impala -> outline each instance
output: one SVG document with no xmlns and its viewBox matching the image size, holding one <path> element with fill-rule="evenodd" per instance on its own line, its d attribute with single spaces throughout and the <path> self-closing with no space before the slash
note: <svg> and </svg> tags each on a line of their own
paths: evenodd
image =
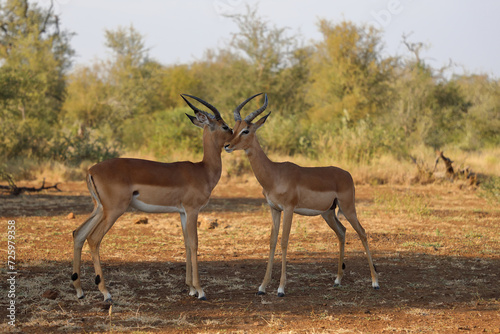
<svg viewBox="0 0 500 334">
<path fill-rule="evenodd" d="M 196 163 L 185 161 L 181 162 L 167 163 L 136 159 L 120 158 L 108 160 L 92 166 L 87 172 L 87 185 L 94 203 L 94 210 L 85 222 L 73 232 L 74 246 L 74 255 L 72 280 L 79 299 L 84 297 L 80 279 L 81 253 L 84 242 L 88 241 L 96 275 L 95 282 L 107 302 L 112 303 L 111 295 L 106 288 L 100 261 L 99 250 L 102 239 L 118 218 L 130 207 L 146 212 L 157 213 L 167 213 L 178 212 L 180 216 L 186 251 L 186 284 L 190 287 L 189 295 L 197 295 L 200 300 L 206 300 L 205 294 L 200 284 L 197 257 L 198 242 L 197 229 L 198 212 L 207 204 L 211 193 L 221 177 L 221 154 L 223 146 L 232 137 L 232 130 L 228 127 L 215 107 L 196 97 L 184 94 L 200 102 L 212 111 L 214 115 L 194 107 L 184 96 L 180 95 L 195 113 L 195 117 L 186 114 L 193 124 L 203 129 L 203 161 Z"/>
<path fill-rule="evenodd" d="M 248 158 L 255 176 L 263 188 L 263 193 L 271 209 L 273 223 L 271 232 L 269 259 L 264 279 L 258 290 L 258 294 L 265 294 L 266 287 L 270 281 L 281 218 L 283 211 L 283 227 L 281 243 L 282 253 L 282 265 L 278 296 L 282 298 L 285 294 L 286 276 L 286 263 L 287 249 L 292 220 L 294 213 L 309 216 L 321 215 L 328 225 L 337 235 L 339 242 L 340 253 L 338 265 L 338 274 L 335 280 L 335 286 L 340 285 L 345 266 L 343 261 L 344 257 L 345 235 L 346 230 L 337 217 L 335 210 L 337 206 L 358 234 L 365 249 L 370 268 L 373 288 L 379 290 L 378 276 L 369 249 L 365 231 L 359 222 L 356 214 L 355 205 L 354 183 L 350 173 L 337 167 L 302 167 L 290 162 L 277 163 L 270 160 L 263 151 L 256 136 L 256 131 L 264 124 L 270 113 L 253 123 L 254 119 L 266 109 L 268 103 L 267 94 L 262 107 L 248 115 L 245 119 L 241 118 L 240 112 L 244 105 L 261 93 L 250 97 L 238 106 L 234 111 L 235 122 L 233 139 L 225 146 L 225 150 L 230 153 L 235 150 L 244 150 Z"/>
</svg>

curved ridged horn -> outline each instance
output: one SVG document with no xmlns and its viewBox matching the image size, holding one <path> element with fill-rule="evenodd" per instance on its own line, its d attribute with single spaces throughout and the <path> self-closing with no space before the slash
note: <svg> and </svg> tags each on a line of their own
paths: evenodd
<svg viewBox="0 0 500 334">
<path fill-rule="evenodd" d="M 240 113 L 241 109 L 251 100 L 256 97 L 264 93 L 258 93 L 248 98 L 235 108 L 233 112 L 235 121 L 241 121 L 242 119 Z"/>
<path fill-rule="evenodd" d="M 207 117 L 211 119 L 215 119 L 217 118 L 213 115 L 198 108 L 193 105 L 181 94 L 181 96 L 184 100 L 195 113 L 198 112 L 203 114 Z M 193 117 L 188 115 L 188 116 L 190 119 Z"/>
<path fill-rule="evenodd" d="M 200 112 L 213 119 L 215 118 L 217 120 L 222 120 L 222 118 L 218 110 L 213 106 L 207 102 L 197 97 L 187 94 L 181 94 L 181 96 L 186 102 L 189 106 L 189 107 L 195 111 Z M 197 108 L 188 101 L 184 96 L 187 96 L 192 98 L 196 100 L 207 107 L 208 108 L 214 113 L 214 115 L 210 115 L 210 114 L 204 111 Z"/>
<path fill-rule="evenodd" d="M 267 94 L 265 94 L 265 99 L 264 103 L 261 107 L 250 114 L 244 119 L 247 123 L 249 123 L 266 109 L 268 102 Z M 258 95 L 260 95 L 259 93 Z"/>
</svg>

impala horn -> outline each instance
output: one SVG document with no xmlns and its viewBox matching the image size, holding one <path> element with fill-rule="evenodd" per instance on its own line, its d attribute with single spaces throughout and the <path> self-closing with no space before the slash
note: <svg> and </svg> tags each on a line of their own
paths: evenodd
<svg viewBox="0 0 500 334">
<path fill-rule="evenodd" d="M 187 94 L 181 94 L 181 96 L 193 111 L 202 113 L 208 117 L 218 120 L 222 120 L 222 118 L 218 110 L 213 106 L 207 102 L 197 97 Z M 184 96 L 187 96 L 196 100 L 208 108 L 212 111 L 214 115 L 212 115 L 200 109 L 199 109 L 189 102 Z"/>
<path fill-rule="evenodd" d="M 237 106 L 233 112 L 235 121 L 241 121 L 242 119 L 240 113 L 241 109 L 251 100 L 256 97 L 263 94 L 264 93 L 258 93 L 248 98 L 244 101 L 238 106 Z M 247 116 L 244 120 L 248 123 L 249 123 L 265 110 L 268 104 L 268 101 L 267 94 L 265 94 L 265 98 L 264 105 Z"/>
</svg>

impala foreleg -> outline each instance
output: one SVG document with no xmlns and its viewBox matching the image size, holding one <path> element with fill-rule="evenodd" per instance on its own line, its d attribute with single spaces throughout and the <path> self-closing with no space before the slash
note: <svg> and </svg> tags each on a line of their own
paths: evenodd
<svg viewBox="0 0 500 334">
<path fill-rule="evenodd" d="M 199 275 L 197 258 L 198 248 L 197 222 L 198 218 L 198 211 L 186 212 L 186 222 L 185 226 L 186 232 L 184 232 L 186 248 L 186 283 L 190 288 L 190 295 L 197 295 L 199 300 L 206 300 L 205 294 L 201 286 Z"/>
<path fill-rule="evenodd" d="M 262 295 L 265 294 L 266 288 L 269 283 L 271 279 L 272 270 L 274 259 L 275 251 L 277 243 L 279 231 L 281 216 L 281 212 L 272 208 L 271 207 L 272 219 L 272 224 L 270 240 L 270 250 L 268 262 L 266 271 L 264 279 L 261 285 L 259 286 L 258 295 Z"/>
<path fill-rule="evenodd" d="M 191 254 L 191 249 L 188 243 L 187 218 L 186 213 L 182 212 L 180 215 L 183 234 L 185 246 L 186 256 L 186 277 L 185 282 L 189 289 L 189 296 L 196 296 L 196 290 L 193 285 L 192 269 Z"/>
<path fill-rule="evenodd" d="M 344 261 L 345 237 L 346 229 L 341 223 L 338 219 L 336 215 L 334 210 L 330 210 L 322 214 L 322 216 L 327 223 L 330 227 L 336 234 L 339 241 L 339 255 L 338 268 L 338 272 L 337 276 L 335 280 L 334 286 L 340 286 L 344 273 L 345 266 Z"/>
</svg>

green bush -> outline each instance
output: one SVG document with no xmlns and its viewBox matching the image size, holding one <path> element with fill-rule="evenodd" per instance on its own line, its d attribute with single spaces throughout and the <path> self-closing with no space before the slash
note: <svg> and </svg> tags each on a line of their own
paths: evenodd
<svg viewBox="0 0 500 334">
<path fill-rule="evenodd" d="M 295 114 L 291 115 L 276 113 L 272 113 L 262 128 L 258 132 L 259 139 L 266 151 L 286 155 L 305 154 L 309 151 L 311 144 L 311 137 L 306 126 L 303 125 L 300 120 L 300 115 Z"/>
<path fill-rule="evenodd" d="M 48 154 L 49 158 L 58 161 L 65 163 L 72 166 L 76 166 L 80 165 L 82 161 L 86 161 L 99 162 L 120 156 L 116 146 L 109 146 L 101 136 L 94 140 L 93 141 L 88 133 L 82 136 L 62 136 L 54 140 L 51 144 Z"/>
<path fill-rule="evenodd" d="M 349 127 L 347 122 L 327 123 L 316 122 L 312 123 L 307 127 L 307 131 L 303 130 L 298 142 L 297 151 L 312 158 L 329 157 L 334 157 L 334 160 L 347 162 L 362 163 L 369 163 L 375 158 L 380 156 L 385 153 L 390 153 L 399 159 L 407 156 L 407 144 L 401 131 L 381 124 L 375 124 L 370 118 L 360 121 L 355 125 Z"/>
<path fill-rule="evenodd" d="M 168 157 L 174 152 L 187 151 L 193 152 L 197 154 L 203 151 L 202 136 L 202 130 L 193 125 L 184 113 L 194 114 L 189 108 L 177 108 L 174 109 L 156 112 L 150 115 L 142 115 L 129 120 L 125 122 L 122 128 L 123 137 L 123 145 L 128 149 L 135 151 L 142 151 L 142 153 L 152 153 L 156 158 L 168 161 Z"/>
</svg>

